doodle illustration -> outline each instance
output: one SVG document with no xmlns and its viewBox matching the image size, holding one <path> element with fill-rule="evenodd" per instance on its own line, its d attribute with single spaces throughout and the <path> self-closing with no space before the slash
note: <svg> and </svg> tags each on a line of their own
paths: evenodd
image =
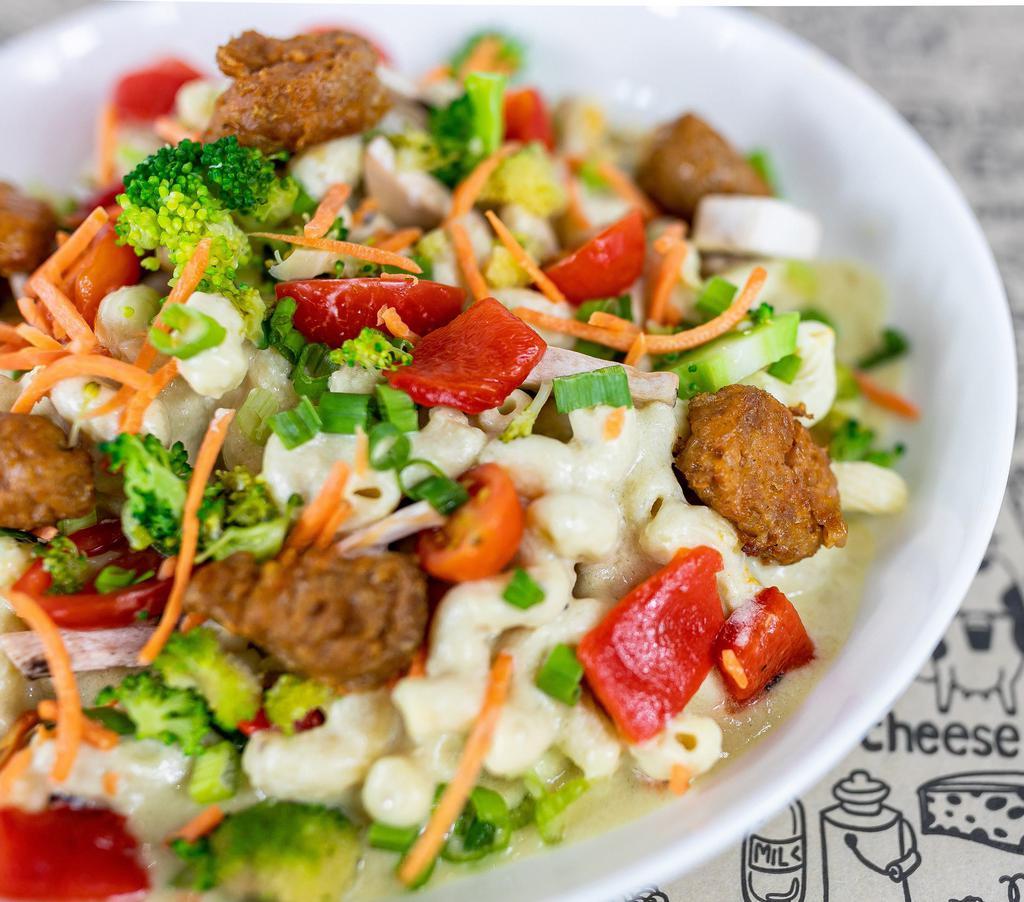
<svg viewBox="0 0 1024 902">
<path fill-rule="evenodd" d="M 866 898 L 876 902 L 911 902 L 909 878 L 921 863 L 913 828 L 901 812 L 883 803 L 890 793 L 890 787 L 864 770 L 856 770 L 831 788 L 837 804 L 822 811 L 820 817 L 822 847 L 824 902 L 863 902 Z"/>
<path fill-rule="evenodd" d="M 920 682 L 934 682 L 937 708 L 943 713 L 949 713 L 956 693 L 965 698 L 973 695 L 994 696 L 1008 716 L 1017 712 L 1017 686 L 1024 671 L 1024 600 L 1016 574 L 1006 557 L 1000 554 L 993 543 L 980 568 L 967 606 L 958 612 L 944 639 L 932 654 L 931 675 L 919 677 Z"/>
<path fill-rule="evenodd" d="M 780 817 L 757 832 L 747 836 L 743 841 L 741 869 L 743 902 L 803 902 L 806 891 L 806 872 L 807 848 L 804 807 L 800 801 L 796 799 Z"/>
<path fill-rule="evenodd" d="M 1011 875 L 1005 875 L 998 878 L 1001 884 L 1006 884 L 1007 902 L 1022 902 L 1022 885 L 1024 885 L 1024 873 L 1018 873 Z M 950 898 L 947 902 L 986 902 L 983 898 L 975 895 L 959 898 Z"/>
<path fill-rule="evenodd" d="M 668 896 L 658 888 L 654 887 L 646 887 L 630 898 L 627 902 L 670 902 Z"/>
<path fill-rule="evenodd" d="M 1024 772 L 982 772 L 954 774 L 932 780 L 920 786 L 918 790 L 923 833 L 956 837 L 998 849 L 1024 854 Z"/>
</svg>

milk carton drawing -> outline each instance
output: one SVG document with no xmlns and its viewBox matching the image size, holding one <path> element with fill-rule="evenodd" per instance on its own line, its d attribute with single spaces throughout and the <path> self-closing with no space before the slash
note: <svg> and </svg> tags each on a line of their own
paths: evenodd
<svg viewBox="0 0 1024 902">
<path fill-rule="evenodd" d="M 890 793 L 890 787 L 864 770 L 855 770 L 831 788 L 837 804 L 823 810 L 820 817 L 823 869 L 824 902 L 911 902 L 909 878 L 921 863 L 913 828 L 900 811 L 883 803 Z"/>
<path fill-rule="evenodd" d="M 807 847 L 804 809 L 800 800 L 793 801 L 784 813 L 756 832 L 748 835 L 743 842 L 741 866 L 743 902 L 803 902 L 806 892 Z"/>
</svg>

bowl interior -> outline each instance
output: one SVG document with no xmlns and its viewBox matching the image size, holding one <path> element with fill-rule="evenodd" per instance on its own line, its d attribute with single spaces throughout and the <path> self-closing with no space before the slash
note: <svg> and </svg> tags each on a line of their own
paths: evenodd
<svg viewBox="0 0 1024 902">
<path fill-rule="evenodd" d="M 423 72 L 473 29 L 498 24 L 521 36 L 529 49 L 529 78 L 549 94 L 586 93 L 605 101 L 615 116 L 648 124 L 690 108 L 704 113 L 739 145 L 770 147 L 788 197 L 816 212 L 825 223 L 825 255 L 864 260 L 880 273 L 890 288 L 891 320 L 914 338 L 908 390 L 922 405 L 924 419 L 913 428 L 905 469 L 913 497 L 908 513 L 894 526 L 870 574 L 857 624 L 843 652 L 797 714 L 740 760 L 684 799 L 602 836 L 425 893 L 422 900 L 607 899 L 634 886 L 682 873 L 721 849 L 820 777 L 866 731 L 910 680 L 941 635 L 975 572 L 994 522 L 1007 474 L 1015 416 L 1016 369 L 1008 308 L 994 263 L 972 214 L 950 178 L 923 143 L 888 106 L 822 54 L 750 15 L 707 9 L 660 11 L 603 8 L 341 7 L 283 5 L 155 5 L 132 3 L 93 8 L 0 48 L 0 71 L 11 133 L 0 145 L 0 176 L 30 184 L 67 185 L 88 155 L 95 111 L 118 72 L 167 52 L 180 55 L 209 70 L 217 43 L 250 26 L 283 36 L 313 24 L 348 23 L 381 40 L 403 70 Z"/>
</svg>

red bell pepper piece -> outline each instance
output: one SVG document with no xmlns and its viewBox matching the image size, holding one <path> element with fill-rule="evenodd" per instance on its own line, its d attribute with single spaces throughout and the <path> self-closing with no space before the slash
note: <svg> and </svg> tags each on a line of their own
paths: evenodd
<svg viewBox="0 0 1024 902">
<path fill-rule="evenodd" d="M 631 591 L 578 643 L 577 656 L 584 667 L 587 681 L 624 736 L 631 742 L 641 742 L 655 736 L 673 716 L 681 712 L 709 673 L 713 663 L 712 646 L 724 619 L 715 576 L 724 564 L 718 551 L 706 546 L 681 550 L 666 566 Z"/>
<path fill-rule="evenodd" d="M 392 386 L 408 393 L 417 403 L 428 406 L 445 405 L 473 415 L 501 405 L 511 392 L 520 386 L 545 352 L 546 344 L 540 336 L 493 298 L 486 298 L 472 306 L 448 324 L 425 336 L 415 345 L 412 364 L 383 373 Z"/>
<path fill-rule="evenodd" d="M 279 283 L 275 288 L 277 298 L 292 297 L 296 302 L 296 311 L 293 318 L 294 327 L 308 340 L 324 343 L 331 347 L 339 347 L 345 340 L 355 338 L 364 327 L 378 328 L 378 311 L 385 307 L 392 307 L 413 332 L 423 335 L 453 320 L 460 313 L 466 293 L 459 287 L 423 280 L 385 280 L 377 278 L 354 279 L 311 279 Z"/>
<path fill-rule="evenodd" d="M 753 599 L 734 611 L 727 620 L 715 642 L 714 657 L 730 695 L 738 702 L 746 701 L 761 692 L 777 676 L 808 663 L 814 657 L 814 647 L 794 606 L 779 589 L 772 587 L 761 591 Z"/>
<path fill-rule="evenodd" d="M 550 116 L 543 98 L 535 88 L 528 87 L 506 92 L 504 107 L 506 141 L 517 141 L 525 143 L 536 141 L 541 142 L 550 151 L 554 151 L 554 133 Z"/>
<path fill-rule="evenodd" d="M 252 720 L 240 721 L 237 726 L 239 732 L 248 737 L 262 731 L 274 728 L 266 714 L 265 710 L 261 706 L 256 715 Z"/>
<path fill-rule="evenodd" d="M 148 874 L 137 858 L 138 842 L 128 831 L 122 816 L 108 809 L 59 805 L 38 812 L 30 812 L 11 807 L 0 808 L 0 897 L 7 899 L 42 900 L 81 900 L 141 898 L 149 889 Z"/>
<path fill-rule="evenodd" d="M 142 272 L 139 258 L 131 247 L 117 244 L 117 237 L 112 225 L 108 223 L 100 231 L 92 243 L 72 269 L 69 277 L 72 284 L 72 294 L 75 304 L 89 324 L 93 325 L 99 304 L 108 293 L 120 287 L 137 284 L 141 278 Z"/>
<path fill-rule="evenodd" d="M 544 270 L 571 303 L 578 304 L 590 299 L 611 297 L 626 291 L 640 276 L 643 270 L 646 252 L 643 218 L 639 211 L 633 210 L 620 220 L 603 230 L 575 251 Z"/>
<path fill-rule="evenodd" d="M 202 73 L 183 61 L 175 58 L 167 58 L 156 62 L 149 66 L 126 73 L 117 82 L 114 89 L 113 101 L 118 118 L 123 121 L 149 121 L 172 112 L 177 92 L 185 83 L 202 77 Z"/>
</svg>

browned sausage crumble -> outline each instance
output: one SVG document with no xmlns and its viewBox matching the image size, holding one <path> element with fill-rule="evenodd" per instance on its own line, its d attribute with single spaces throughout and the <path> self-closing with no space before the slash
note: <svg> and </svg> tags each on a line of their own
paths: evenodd
<svg viewBox="0 0 1024 902">
<path fill-rule="evenodd" d="M 711 194 L 771 195 L 770 189 L 743 156 L 723 137 L 702 119 L 688 112 L 678 119 L 662 126 L 657 130 L 637 173 L 638 183 L 662 208 L 691 221 L 701 197 Z"/>
<path fill-rule="evenodd" d="M 223 72 L 236 80 L 219 99 L 202 140 L 208 142 L 232 134 L 242 143 L 269 152 L 282 150 L 295 151 L 335 138 L 358 133 L 374 126 L 390 105 L 390 94 L 376 77 L 378 53 L 365 39 L 342 30 L 301 35 L 285 40 L 267 37 L 255 31 L 248 31 L 219 48 L 216 61 Z"/>
<path fill-rule="evenodd" d="M 848 530 L 841 514 L 837 484 L 826 451 L 815 444 L 806 428 L 796 420 L 793 413 L 766 391 L 746 385 L 730 385 L 715 393 L 698 395 L 691 400 L 689 410 L 690 433 L 675 463 L 698 498 L 736 526 L 745 553 L 787 565 L 813 555 L 821 545 L 843 547 Z"/>
<path fill-rule="evenodd" d="M 15 273 L 30 272 L 45 260 L 51 250 L 56 230 L 56 222 L 53 211 L 47 203 L 24 194 L 11 184 L 0 181 L 0 276 L 8 277 Z"/>
<path fill-rule="evenodd" d="M 0 527 L 28 530 L 55 524 L 58 520 L 82 517 L 90 513 L 95 505 L 93 470 L 89 453 L 83 448 L 71 449 L 66 447 L 66 437 L 62 430 L 48 419 L 37 415 L 0 413 Z"/>
<path fill-rule="evenodd" d="M 286 667 L 342 691 L 379 686 L 408 669 L 414 653 L 424 641 L 428 615 L 426 579 L 411 556 L 392 552 L 348 559 L 331 549 L 308 551 L 289 566 L 276 559 L 260 565 L 247 553 L 239 553 L 196 570 L 184 598 L 184 609 L 213 618 L 234 634 L 240 635 L 277 657 Z"/>
</svg>

